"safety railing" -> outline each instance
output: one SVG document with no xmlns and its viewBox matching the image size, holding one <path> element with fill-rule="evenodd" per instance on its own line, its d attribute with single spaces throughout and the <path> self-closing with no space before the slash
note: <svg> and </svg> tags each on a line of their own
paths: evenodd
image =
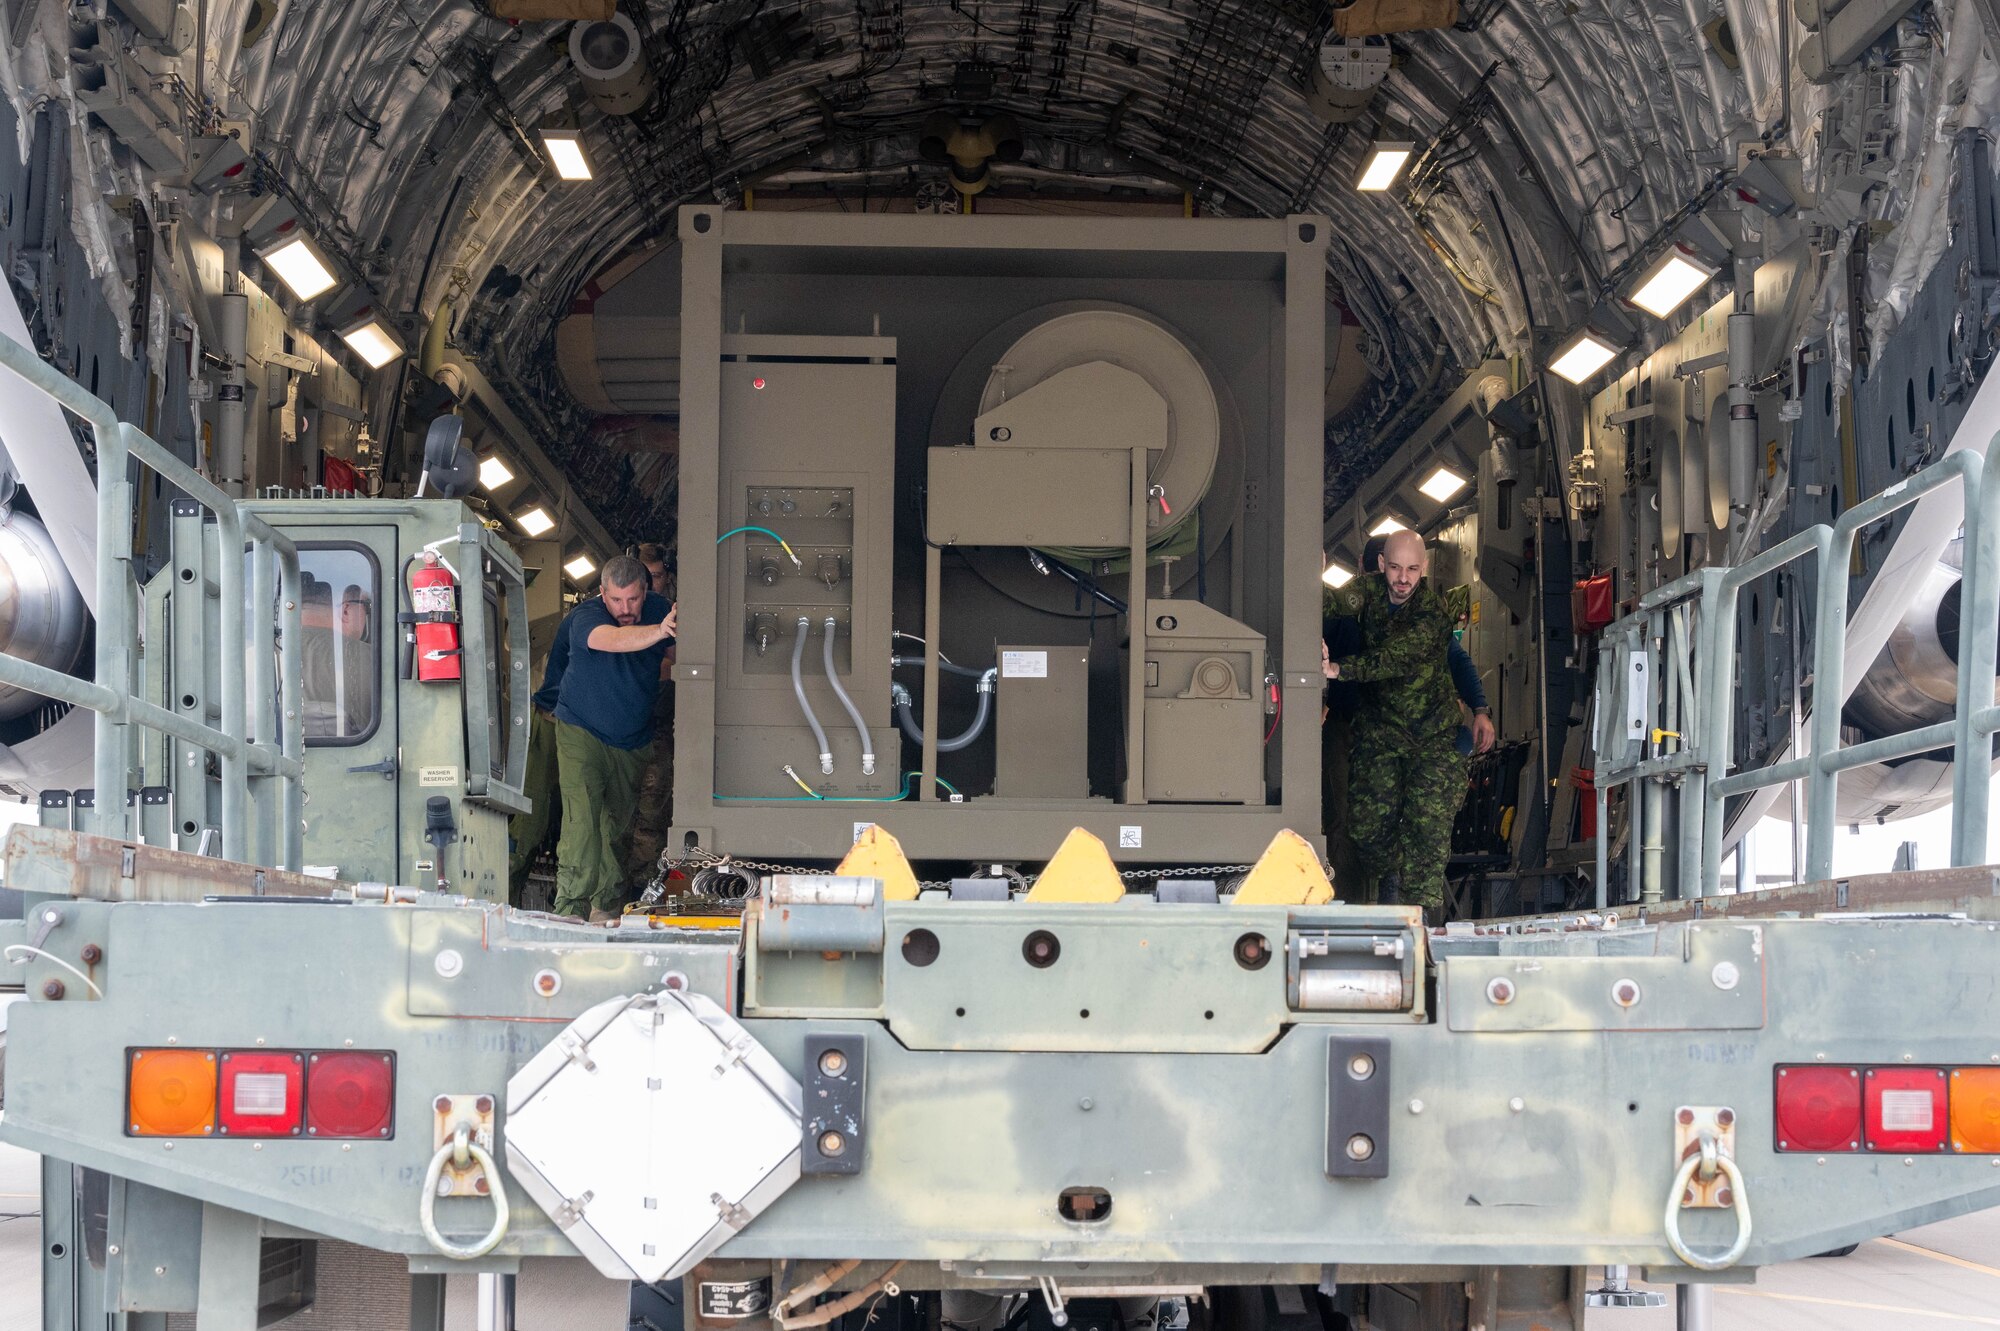
<svg viewBox="0 0 2000 1331">
<path fill-rule="evenodd" d="M 1995 654 L 2000 654 L 2000 467 L 1975 450 L 1959 450 L 1842 514 L 1833 525 L 1818 524 L 1736 567 L 1702 569 L 1644 595 L 1633 612 L 1604 629 L 1597 688 L 1598 902 L 1606 905 L 1608 878 L 1607 790 L 1639 782 L 1638 798 L 1628 800 L 1633 881 L 1641 886 L 1641 900 L 1658 899 L 1662 876 L 1650 855 L 1661 852 L 1668 784 L 1678 787 L 1682 896 L 1713 895 L 1719 888 L 1727 802 L 1731 797 L 1802 780 L 1806 788 L 1807 881 L 1830 879 L 1841 772 L 1938 749 L 1978 758 L 1954 763 L 1952 863 L 1959 866 L 1986 862 L 1992 735 L 2000 729 L 2000 706 L 1994 705 Z M 1956 703 L 1951 720 L 1845 747 L 1840 738 L 1852 555 L 1860 531 L 1954 483 L 1964 488 L 1964 558 Z M 1734 735 L 1733 699 L 1739 598 L 1745 586 L 1798 561 L 1809 561 L 1816 588 L 1812 666 L 1814 703 L 1798 753 L 1776 763 L 1743 772 L 1729 772 Z"/>
<path fill-rule="evenodd" d="M 304 807 L 300 568 L 296 546 L 138 428 L 120 420 L 108 405 L 10 338 L 0 335 L 0 366 L 91 425 L 97 450 L 96 621 L 94 679 L 85 680 L 0 652 L 0 681 L 95 713 L 93 775 L 98 797 L 81 830 L 122 837 L 128 834 L 125 792 L 130 786 L 131 729 L 137 727 L 214 753 L 220 766 L 221 850 L 225 858 L 299 869 Z M 215 645 L 220 682 L 220 728 L 143 698 L 134 659 L 138 639 L 131 574 L 134 488 L 127 474 L 133 461 L 150 470 L 216 514 L 223 558 L 219 560 L 219 643 Z M 250 670 L 243 644 L 277 643 L 279 671 Z M 249 716 L 275 719 L 275 738 L 251 742 Z M 250 552 L 250 596 L 244 590 L 245 550 Z M 272 721 L 260 721 L 259 735 L 271 735 Z"/>
</svg>

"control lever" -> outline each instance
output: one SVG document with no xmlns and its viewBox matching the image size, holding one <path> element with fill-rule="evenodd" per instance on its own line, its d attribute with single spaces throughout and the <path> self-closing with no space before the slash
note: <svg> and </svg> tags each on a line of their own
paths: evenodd
<svg viewBox="0 0 2000 1331">
<path fill-rule="evenodd" d="M 431 796 L 426 801 L 425 840 L 434 847 L 438 890 L 446 890 L 448 882 L 444 869 L 444 847 L 458 840 L 458 831 L 452 816 L 451 801 L 447 796 Z"/>
<path fill-rule="evenodd" d="M 393 780 L 399 771 L 397 757 L 393 754 L 373 764 L 347 767 L 349 774 L 381 774 L 386 779 Z"/>
</svg>

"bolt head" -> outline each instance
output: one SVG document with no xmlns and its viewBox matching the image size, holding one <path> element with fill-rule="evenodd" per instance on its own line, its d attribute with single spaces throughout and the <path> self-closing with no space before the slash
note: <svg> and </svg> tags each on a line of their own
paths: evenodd
<svg viewBox="0 0 2000 1331">
<path fill-rule="evenodd" d="M 1408 1108 L 1408 1112 L 1414 1115 L 1422 1114 L 1425 1107 L 1424 1102 L 1420 1099 L 1412 1099 L 1409 1103 Z"/>
<path fill-rule="evenodd" d="M 1525 1102 L 1523 1098 L 1517 1096 L 1510 1099 L 1509 1104 L 1510 1111 L 1517 1114 L 1522 1113 L 1525 1108 Z"/>
<path fill-rule="evenodd" d="M 1717 1194 L 1717 1201 L 1720 1206 L 1729 1206 L 1733 1205 L 1733 1192 L 1727 1187 L 1722 1187 Z"/>
<path fill-rule="evenodd" d="M 1718 1110 L 1716 1118 L 1719 1125 L 1726 1127 L 1733 1125 L 1735 1121 L 1735 1116 L 1732 1109 L 1725 1107 Z"/>
<path fill-rule="evenodd" d="M 1357 1053 L 1348 1060 L 1347 1068 L 1348 1074 L 1353 1080 L 1364 1081 L 1372 1077 L 1376 1069 L 1375 1059 L 1367 1053 Z"/>
<path fill-rule="evenodd" d="M 1349 1137 L 1345 1145 L 1345 1151 L 1349 1158 L 1357 1162 L 1369 1160 L 1375 1152 L 1375 1143 L 1369 1135 L 1357 1133 Z"/>
<path fill-rule="evenodd" d="M 824 1075 L 831 1077 L 843 1076 L 849 1064 L 846 1055 L 838 1049 L 830 1049 L 823 1052 L 818 1061 L 819 1070 Z"/>
<path fill-rule="evenodd" d="M 1516 986 L 1510 979 L 1496 976 L 1489 981 L 1486 987 L 1486 995 L 1490 1003 L 1497 1005 L 1505 1005 L 1513 1001 L 1516 994 Z"/>
<path fill-rule="evenodd" d="M 1682 1108 L 1677 1113 L 1677 1121 L 1684 1126 L 1689 1126 L 1693 1124 L 1694 1120 L 1694 1114 L 1691 1108 Z"/>
<path fill-rule="evenodd" d="M 452 1104 L 451 1096 L 446 1095 L 440 1095 L 434 1099 L 433 1107 L 436 1112 L 442 1114 L 450 1111 Z"/>
<path fill-rule="evenodd" d="M 495 1106 L 492 1096 L 481 1095 L 475 1100 L 475 1108 L 477 1113 L 484 1114 L 490 1114 Z"/>
<path fill-rule="evenodd" d="M 65 993 L 65 985 L 58 979 L 52 979 L 43 984 L 42 991 L 45 998 L 53 1001 L 62 999 Z"/>
<path fill-rule="evenodd" d="M 88 943 L 80 951 L 80 958 L 86 965 L 93 965 L 102 960 L 103 952 L 100 946 L 95 943 Z"/>
<path fill-rule="evenodd" d="M 474 1180 L 473 1186 L 476 1193 L 483 1195 L 489 1194 L 490 1186 L 488 1179 L 482 1174 Z"/>
<path fill-rule="evenodd" d="M 842 1134 L 836 1131 L 827 1131 L 822 1133 L 818 1140 L 818 1146 L 822 1155 L 832 1157 L 842 1155 L 846 1148 L 846 1140 Z"/>
</svg>

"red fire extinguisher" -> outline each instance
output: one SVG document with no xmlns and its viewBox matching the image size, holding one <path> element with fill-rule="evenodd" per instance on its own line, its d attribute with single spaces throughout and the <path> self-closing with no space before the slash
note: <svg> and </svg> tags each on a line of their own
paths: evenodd
<svg viewBox="0 0 2000 1331">
<path fill-rule="evenodd" d="M 455 580 L 434 552 L 426 551 L 409 577 L 417 678 L 424 683 L 461 680 L 459 622 Z"/>
</svg>

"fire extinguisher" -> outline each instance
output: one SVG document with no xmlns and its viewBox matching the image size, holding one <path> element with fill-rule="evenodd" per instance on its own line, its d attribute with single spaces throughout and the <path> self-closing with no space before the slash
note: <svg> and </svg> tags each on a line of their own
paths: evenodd
<svg viewBox="0 0 2000 1331">
<path fill-rule="evenodd" d="M 408 577 L 411 628 L 409 640 L 414 646 L 416 678 L 423 682 L 456 681 L 462 679 L 456 581 L 434 552 L 425 551 Z"/>
</svg>

